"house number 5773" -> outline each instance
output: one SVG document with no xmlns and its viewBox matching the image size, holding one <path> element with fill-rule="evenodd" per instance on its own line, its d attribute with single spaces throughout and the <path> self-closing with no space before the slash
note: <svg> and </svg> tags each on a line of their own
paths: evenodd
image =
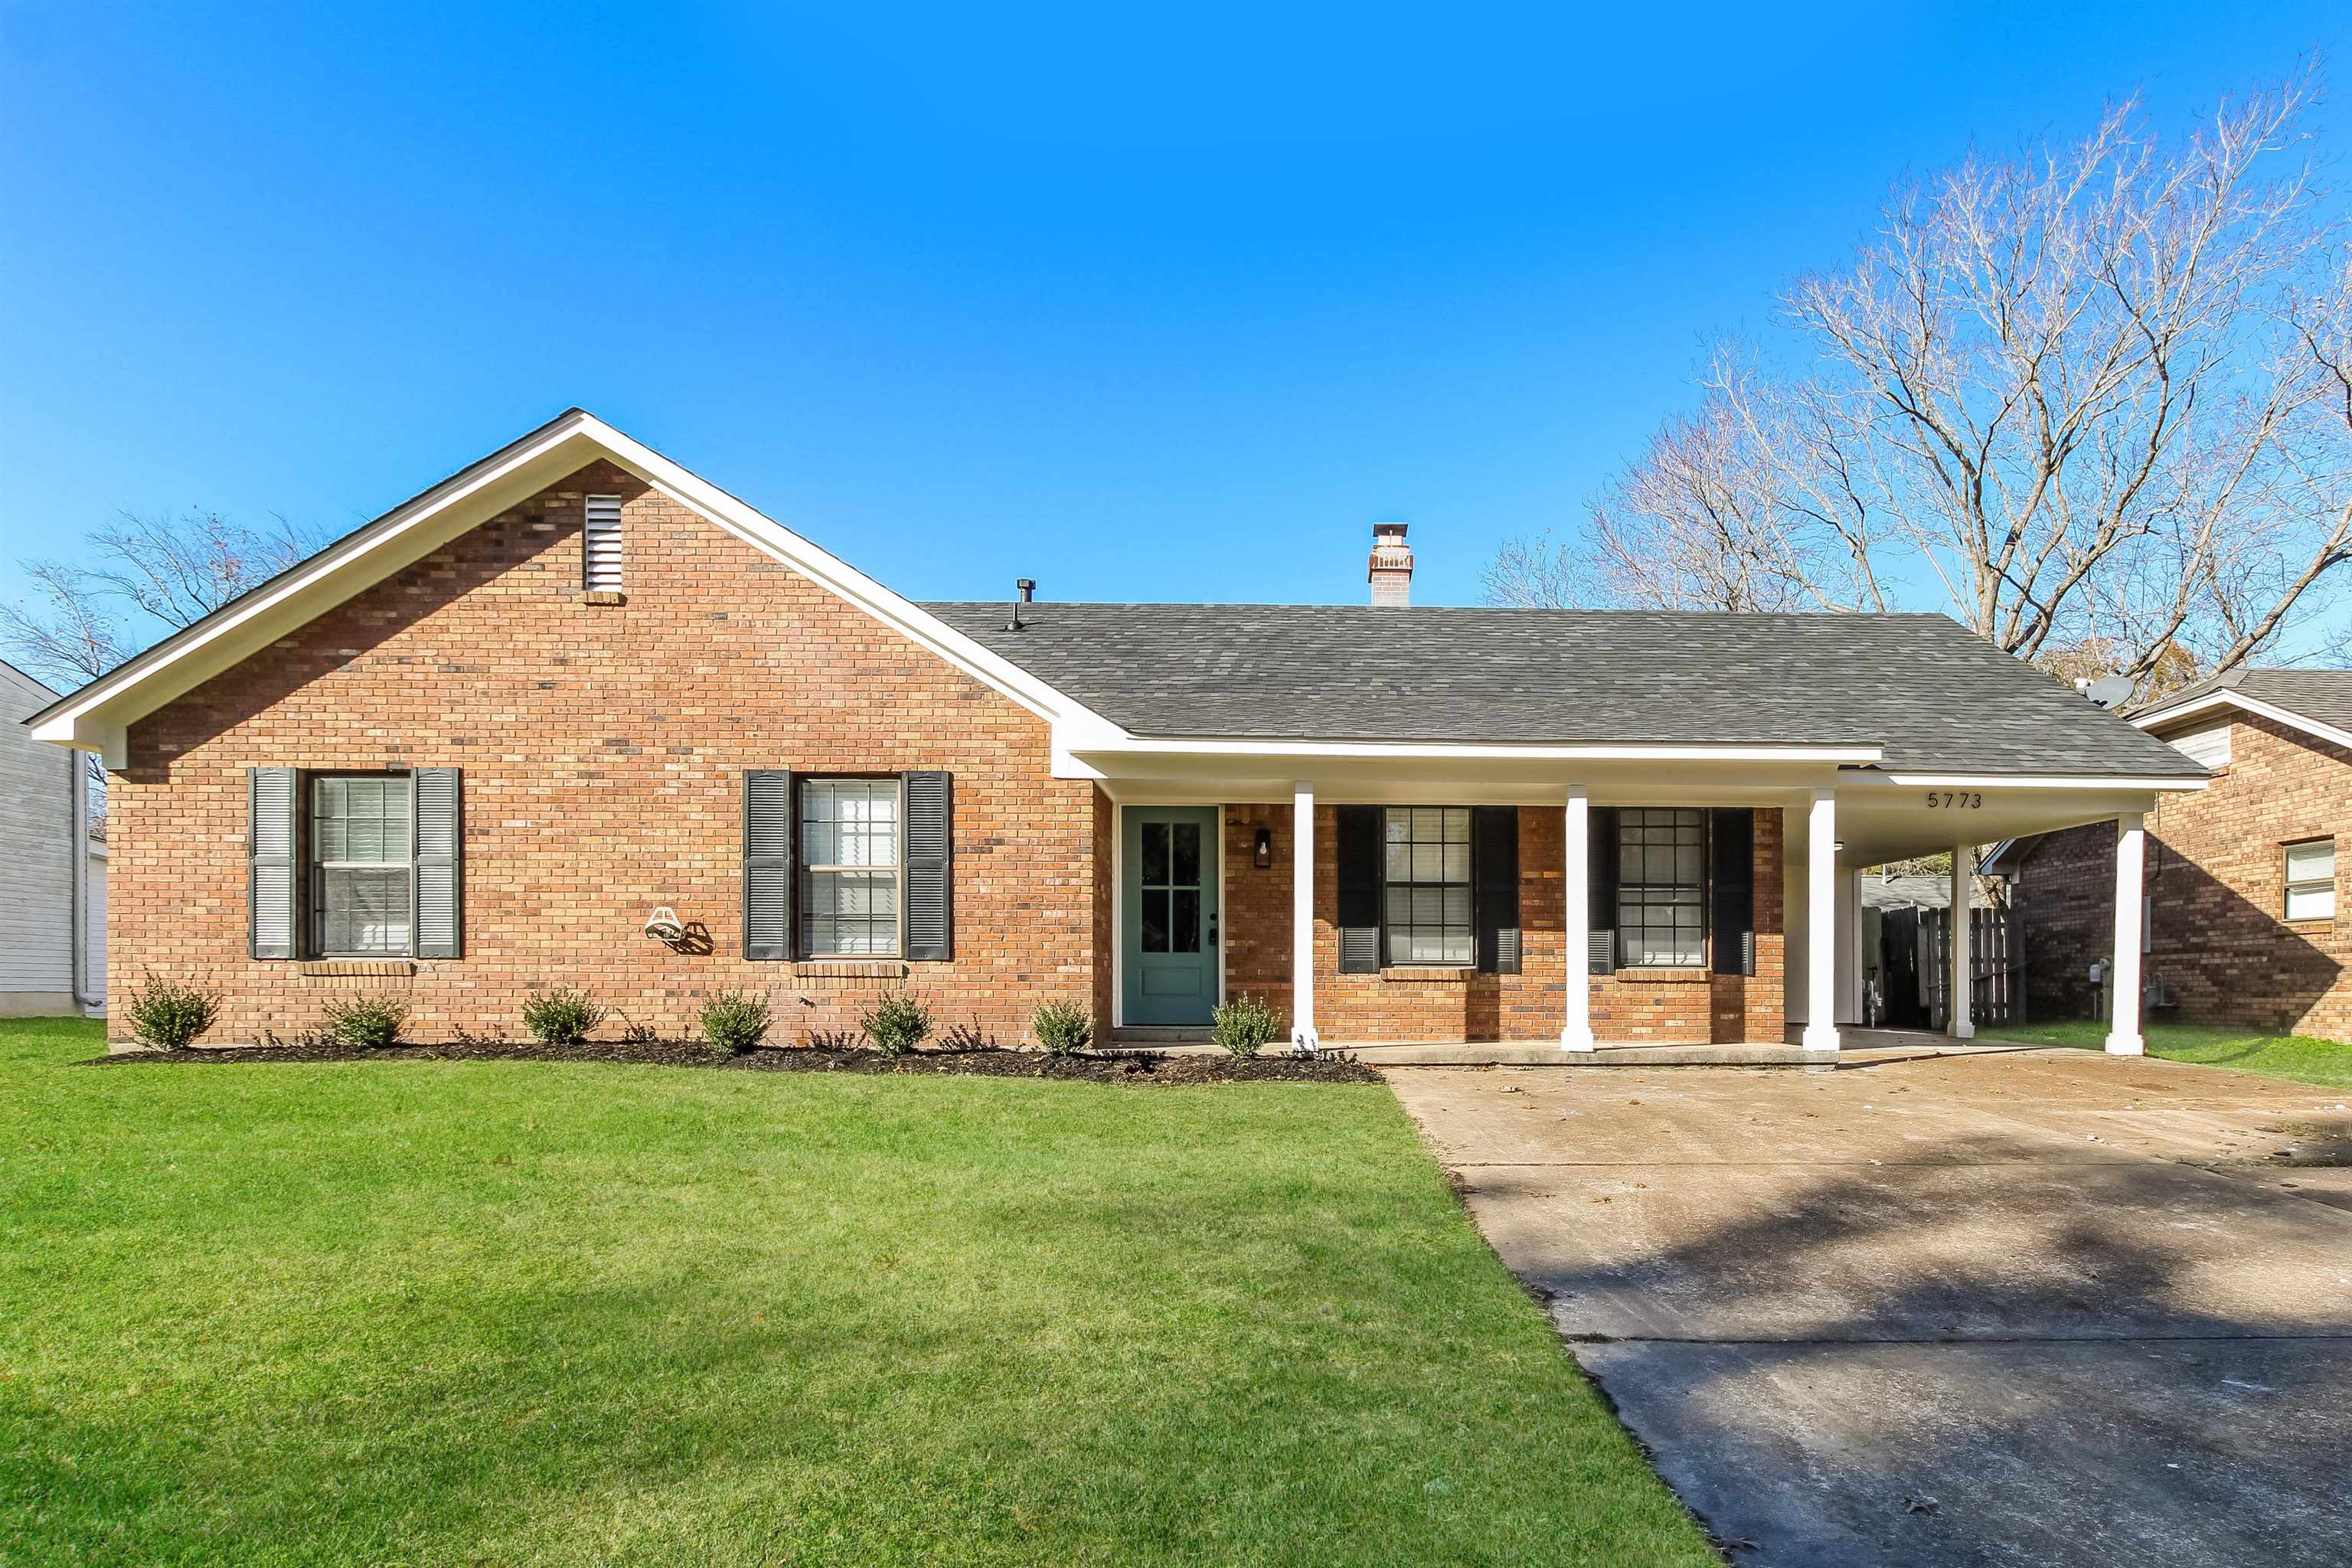
<svg viewBox="0 0 2352 1568">
<path fill-rule="evenodd" d="M 1983 804 L 1981 792 L 1954 791 L 1928 791 L 1926 797 L 1927 806 L 1932 809 L 1979 809 Z"/>
</svg>

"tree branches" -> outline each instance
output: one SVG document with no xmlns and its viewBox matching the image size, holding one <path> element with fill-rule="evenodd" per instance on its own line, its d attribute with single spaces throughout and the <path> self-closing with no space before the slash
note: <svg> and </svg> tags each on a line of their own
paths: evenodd
<svg viewBox="0 0 2352 1568">
<path fill-rule="evenodd" d="M 1938 591 L 1956 616 L 2003 650 L 2029 658 L 2095 645 L 2143 682 L 2186 657 L 2209 671 L 2243 662 L 2274 643 L 2352 559 L 2352 262 L 2314 185 L 2297 127 L 2308 81 L 2224 106 L 2181 143 L 2160 143 L 2132 102 L 2112 108 L 2081 142 L 1998 159 L 1975 155 L 1894 195 L 1876 232 L 1845 269 L 1800 279 L 1786 294 L 1775 346 L 1794 372 L 1769 376 L 1755 351 L 1719 349 L 1702 371 L 1696 409 L 1669 420 L 1595 501 L 1583 542 L 1569 554 L 1578 595 L 1591 602 L 1732 609 L 1872 608 Z"/>
</svg>

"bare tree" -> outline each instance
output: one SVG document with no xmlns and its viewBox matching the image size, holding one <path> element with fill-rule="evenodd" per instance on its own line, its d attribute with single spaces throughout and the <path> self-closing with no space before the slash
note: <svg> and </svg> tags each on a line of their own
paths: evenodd
<svg viewBox="0 0 2352 1568">
<path fill-rule="evenodd" d="M 1670 421 L 1596 503 L 1586 547 L 1614 603 L 1877 609 L 1928 588 L 1979 635 L 2021 658 L 2097 647 L 2143 683 L 2189 659 L 2202 670 L 2231 668 L 2276 643 L 2352 555 L 2352 269 L 2297 147 L 2307 82 L 2225 106 L 2181 144 L 2160 143 L 2131 102 L 2112 109 L 2080 143 L 1996 160 L 1977 156 L 1895 195 L 1876 235 L 1843 271 L 1801 279 L 1785 299 L 1782 342 L 1799 372 L 1776 381 L 1745 368 L 1754 356 L 1717 353 L 1702 375 L 1696 413 Z"/>
<path fill-rule="evenodd" d="M 209 512 L 193 512 L 177 522 L 127 513 L 90 532 L 85 540 L 86 563 L 38 559 L 19 563 L 34 586 L 30 598 L 0 606 L 0 643 L 16 662 L 54 687 L 68 691 L 99 677 L 168 632 L 191 624 L 308 555 L 324 542 L 319 534 L 276 517 L 271 527 L 256 529 Z M 90 783 L 92 818 L 103 833 L 103 771 L 93 758 Z"/>
<path fill-rule="evenodd" d="M 51 684 L 68 690 L 98 677 L 162 637 L 194 622 L 314 552 L 323 541 L 319 534 L 277 517 L 267 528 L 254 528 L 210 512 L 192 512 L 177 521 L 127 513 L 87 534 L 84 563 L 37 560 L 19 563 L 35 586 L 32 597 L 0 607 L 0 642 L 16 660 Z"/>
</svg>

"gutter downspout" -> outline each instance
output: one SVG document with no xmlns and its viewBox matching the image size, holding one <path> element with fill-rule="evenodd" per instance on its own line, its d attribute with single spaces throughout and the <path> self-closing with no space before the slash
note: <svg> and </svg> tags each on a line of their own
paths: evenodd
<svg viewBox="0 0 2352 1568">
<path fill-rule="evenodd" d="M 70 894 L 71 914 L 71 990 L 76 1005 L 86 1009 L 99 1005 L 99 999 L 89 994 L 88 872 L 89 858 L 88 753 L 74 749 L 68 752 L 71 834 Z"/>
</svg>

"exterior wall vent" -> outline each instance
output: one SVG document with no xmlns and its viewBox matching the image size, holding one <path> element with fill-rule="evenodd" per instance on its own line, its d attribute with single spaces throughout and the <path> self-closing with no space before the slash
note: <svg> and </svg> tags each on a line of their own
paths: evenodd
<svg viewBox="0 0 2352 1568">
<path fill-rule="evenodd" d="M 608 495 L 587 496 L 583 538 L 583 588 L 590 594 L 619 594 L 623 589 L 622 503 L 619 497 Z"/>
</svg>

